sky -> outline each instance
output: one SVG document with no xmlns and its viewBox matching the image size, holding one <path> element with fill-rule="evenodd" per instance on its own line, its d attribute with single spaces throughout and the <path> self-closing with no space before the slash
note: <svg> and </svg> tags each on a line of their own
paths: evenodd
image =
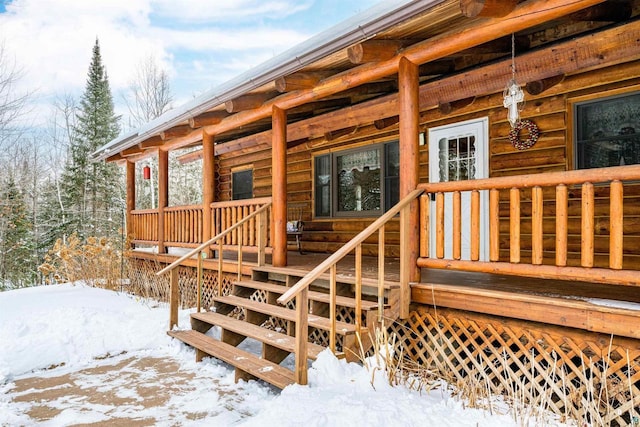
<svg viewBox="0 0 640 427">
<path fill-rule="evenodd" d="M 82 423 L 117 423 L 127 425 L 143 420 L 157 426 L 267 426 L 292 427 L 375 426 L 406 427 L 431 426 L 472 427 L 565 426 L 549 413 L 539 413 L 539 418 L 531 417 L 534 408 L 518 409 L 521 418 L 514 420 L 503 400 L 492 400 L 492 410 L 472 409 L 441 382 L 432 383 L 419 392 L 400 385 L 395 387 L 389 385 L 382 362 L 373 357 L 361 365 L 337 359 L 328 349 L 323 352 L 309 369 L 309 386 L 291 385 L 281 392 L 255 381 L 234 383 L 233 368 L 210 357 L 196 364 L 194 349 L 170 338 L 166 333 L 169 309 L 166 305 L 120 293 L 85 286 L 79 283 L 44 286 L 0 292 L 0 425 L 32 425 L 63 426 Z M 260 344 L 249 339 L 240 345 L 244 350 L 260 354 Z M 179 327 L 188 327 L 190 310 L 179 310 Z M 206 335 L 219 340 L 220 330 L 215 326 Z M 294 358 L 290 356 L 282 363 L 293 369 Z"/>
<path fill-rule="evenodd" d="M 175 106 L 179 105 L 328 28 L 375 5 L 379 0 L 89 0 L 0 0 L 0 43 L 8 56 L 23 73 L 16 90 L 20 93 L 33 92 L 32 104 L 34 120 L 40 120 L 56 99 L 70 95 L 79 98 L 84 88 L 93 46 L 97 37 L 100 44 L 103 62 L 108 74 L 117 112 L 122 115 L 126 110 L 123 100 L 131 83 L 136 66 L 146 58 L 152 57 L 168 73 Z"/>
</svg>

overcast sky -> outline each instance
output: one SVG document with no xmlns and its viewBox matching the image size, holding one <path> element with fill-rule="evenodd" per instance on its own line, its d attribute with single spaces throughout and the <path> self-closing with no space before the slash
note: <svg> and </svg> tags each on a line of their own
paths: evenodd
<svg viewBox="0 0 640 427">
<path fill-rule="evenodd" d="M 4 44 L 5 52 L 23 71 L 19 91 L 36 92 L 35 109 L 42 117 L 58 96 L 66 95 L 80 96 L 84 88 L 94 42 L 99 39 L 103 62 L 106 67 L 118 113 L 125 113 L 122 99 L 133 77 L 133 70 L 142 59 L 151 55 L 168 72 L 176 106 L 332 26 L 376 4 L 381 0 L 49 0 L 0 0 L 0 43 Z"/>
</svg>

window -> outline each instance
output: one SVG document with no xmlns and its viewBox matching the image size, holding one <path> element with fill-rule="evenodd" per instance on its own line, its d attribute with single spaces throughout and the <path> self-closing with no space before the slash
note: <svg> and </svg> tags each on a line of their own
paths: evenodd
<svg viewBox="0 0 640 427">
<path fill-rule="evenodd" d="M 375 145 L 357 149 L 315 156 L 315 213 L 317 217 L 356 216 L 375 216 L 388 209 L 399 201 L 399 154 L 398 141 Z"/>
<path fill-rule="evenodd" d="M 595 168 L 634 164 L 640 164 L 640 126 L 638 120 L 640 116 L 640 92 L 635 94 L 612 97 L 575 104 L 574 108 L 575 136 L 575 169 Z"/>
<path fill-rule="evenodd" d="M 250 169 L 234 172 L 232 172 L 232 199 L 234 200 L 249 199 L 253 197 L 253 171 Z"/>
</svg>

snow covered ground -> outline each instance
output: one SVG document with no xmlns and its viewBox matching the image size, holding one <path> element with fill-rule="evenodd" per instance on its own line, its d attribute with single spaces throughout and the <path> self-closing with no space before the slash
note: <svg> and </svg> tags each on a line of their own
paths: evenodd
<svg viewBox="0 0 640 427">
<path fill-rule="evenodd" d="M 211 358 L 197 364 L 193 350 L 167 337 L 168 308 L 119 293 L 77 285 L 66 284 L 0 292 L 0 426 L 31 425 L 57 426 L 117 422 L 121 425 L 151 425 L 344 426 L 519 426 L 528 424 L 513 420 L 508 414 L 499 414 L 468 408 L 442 388 L 420 393 L 401 387 L 390 387 L 380 374 L 374 376 L 362 366 L 336 359 L 329 351 L 324 352 L 309 371 L 309 386 L 290 386 L 281 392 L 259 382 L 233 382 L 233 369 Z M 189 311 L 181 311 L 180 326 L 187 327 Z"/>
</svg>

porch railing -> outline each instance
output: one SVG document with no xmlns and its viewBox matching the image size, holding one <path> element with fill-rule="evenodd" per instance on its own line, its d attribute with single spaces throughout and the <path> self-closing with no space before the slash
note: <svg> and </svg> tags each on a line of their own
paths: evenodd
<svg viewBox="0 0 640 427">
<path fill-rule="evenodd" d="M 202 228 L 203 221 L 202 220 L 203 213 L 202 206 L 198 205 L 193 205 L 189 206 L 182 206 L 168 207 L 164 209 L 165 220 L 164 221 L 164 232 L 165 240 L 164 244 L 167 246 L 195 246 L 203 241 Z"/>
<path fill-rule="evenodd" d="M 129 228 L 130 232 L 134 236 L 134 241 L 143 242 L 157 242 L 158 238 L 158 211 L 154 209 L 149 209 L 145 210 L 136 210 L 131 212 L 131 219 L 132 223 Z"/>
<path fill-rule="evenodd" d="M 166 246 L 187 247 L 195 247 L 209 237 L 203 235 L 203 210 L 201 205 L 189 205 L 168 207 L 164 209 L 164 239 L 162 243 Z M 211 221 L 214 230 L 225 230 L 260 209 L 263 205 L 272 202 L 270 197 L 220 202 L 211 203 Z M 131 212 L 132 225 L 128 228 L 133 236 L 132 243 L 159 244 L 158 221 L 158 209 L 147 209 L 145 210 L 135 210 Z M 257 217 L 252 217 L 248 222 L 244 223 L 242 230 L 235 229 L 232 233 L 226 235 L 221 243 L 224 249 L 234 249 L 240 242 L 243 246 L 243 250 L 247 252 L 258 252 Z M 269 224 L 270 209 L 266 212 L 267 218 L 267 224 Z M 266 244 L 270 248 L 268 232 Z"/>
<path fill-rule="evenodd" d="M 330 323 L 329 340 L 330 348 L 334 353 L 336 349 L 336 325 L 337 263 L 350 253 L 355 251 L 355 316 L 356 330 L 360 332 L 362 313 L 362 243 L 374 233 L 378 231 L 378 302 L 379 318 L 381 322 L 384 309 L 384 291 L 385 271 L 384 267 L 385 255 L 385 224 L 400 212 L 401 242 L 407 242 L 409 238 L 408 234 L 409 212 L 411 203 L 424 191 L 419 189 L 412 192 L 328 258 L 308 273 L 286 292 L 278 298 L 278 302 L 283 305 L 296 297 L 296 311 L 295 334 L 296 339 L 295 354 L 295 375 L 297 384 L 307 384 L 307 376 L 308 303 L 308 289 L 311 284 L 328 270 L 330 279 Z M 405 304 L 408 308 L 409 300 L 403 301 L 408 294 L 408 274 L 401 274 L 401 298 L 400 305 Z"/>
<path fill-rule="evenodd" d="M 601 283 L 634 286 L 640 286 L 640 274 L 637 269 L 624 268 L 624 251 L 637 250 L 637 232 L 626 237 L 630 241 L 625 245 L 625 228 L 632 230 L 638 219 L 624 222 L 624 213 L 638 215 L 637 205 L 625 207 L 625 188 L 633 186 L 637 201 L 640 176 L 640 165 L 607 168 L 463 181 L 422 184 L 418 186 L 426 193 L 421 198 L 420 250 L 419 267 L 449 269 L 557 279 L 580 280 Z M 480 261 L 481 212 L 489 212 L 489 260 Z M 461 215 L 470 215 L 470 260 L 461 259 Z M 470 192 L 470 210 L 463 213 L 460 201 L 462 192 Z M 482 206 L 480 194 L 484 190 L 489 191 L 488 206 Z M 449 249 L 452 259 L 445 259 L 445 240 L 453 246 Z M 452 222 L 449 235 L 445 237 L 445 218 Z M 435 233 L 435 248 L 430 245 L 431 233 Z M 445 203 L 445 193 L 451 193 L 451 203 Z M 429 198 L 435 199 L 435 211 Z"/>
<path fill-rule="evenodd" d="M 229 235 L 233 234 L 237 236 L 236 242 L 237 258 L 237 279 L 241 280 L 243 267 L 243 251 L 244 233 L 247 228 L 247 224 L 254 223 L 256 228 L 255 232 L 258 251 L 257 266 L 265 265 L 266 253 L 268 214 L 271 207 L 271 199 L 267 202 L 243 218 L 237 218 L 237 222 L 230 224 L 226 229 L 187 253 L 155 274 L 160 276 L 167 272 L 171 272 L 170 283 L 170 314 L 169 329 L 178 324 L 178 309 L 179 293 L 178 272 L 177 267 L 186 260 L 198 254 L 198 268 L 197 311 L 201 311 L 202 277 L 202 261 L 211 247 L 217 247 L 218 253 L 217 271 L 218 275 L 218 295 L 222 295 L 223 271 L 223 256 L 224 246 L 223 242 L 227 241 Z"/>
</svg>

